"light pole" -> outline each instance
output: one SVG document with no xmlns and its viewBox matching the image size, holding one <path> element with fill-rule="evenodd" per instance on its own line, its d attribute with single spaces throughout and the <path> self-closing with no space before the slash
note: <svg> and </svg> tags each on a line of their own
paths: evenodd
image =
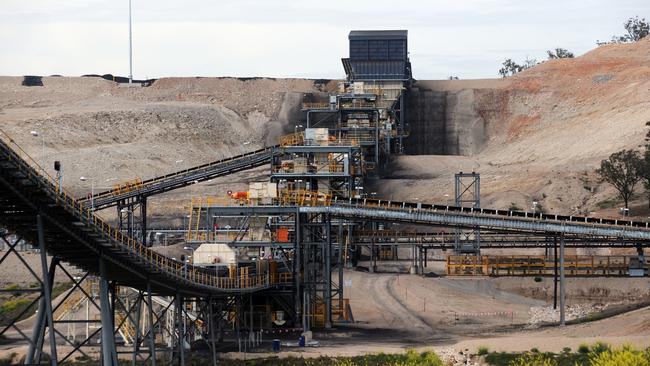
<svg viewBox="0 0 650 366">
<path fill-rule="evenodd" d="M 44 134 L 34 130 L 30 131 L 30 133 L 33 137 L 37 137 L 40 135 L 42 139 L 42 155 L 41 157 L 43 166 L 44 168 L 46 160 L 45 151 L 45 145 Z"/>
<path fill-rule="evenodd" d="M 94 211 L 94 178 L 91 178 L 83 176 L 79 178 L 81 179 L 80 180 L 84 182 L 90 180 L 91 182 L 91 195 L 90 199 L 91 203 L 91 211 Z"/>
<path fill-rule="evenodd" d="M 129 84 L 133 83 L 132 82 L 133 77 L 132 68 L 132 23 L 131 4 L 131 0 L 129 0 Z"/>
</svg>

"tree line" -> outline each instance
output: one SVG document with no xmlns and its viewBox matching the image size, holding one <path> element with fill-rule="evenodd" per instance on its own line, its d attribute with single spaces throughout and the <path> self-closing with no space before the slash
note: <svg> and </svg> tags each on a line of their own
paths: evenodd
<svg viewBox="0 0 650 366">
<path fill-rule="evenodd" d="M 597 45 L 616 43 L 632 43 L 644 38 L 650 34 L 650 25 L 645 18 L 640 18 L 636 16 L 627 20 L 623 25 L 627 33 L 621 36 L 613 36 L 610 41 L 596 41 Z M 498 72 L 503 78 L 514 75 L 522 71 L 532 67 L 540 63 L 535 59 L 526 58 L 522 64 L 517 63 L 510 58 L 506 58 Z M 547 51 L 548 60 L 567 58 L 574 58 L 574 54 L 566 49 L 562 48 L 556 48 L 556 49 Z"/>
</svg>

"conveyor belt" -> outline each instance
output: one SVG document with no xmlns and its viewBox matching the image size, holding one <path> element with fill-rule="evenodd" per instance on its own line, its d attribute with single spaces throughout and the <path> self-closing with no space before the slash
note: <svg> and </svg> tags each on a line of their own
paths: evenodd
<svg viewBox="0 0 650 366">
<path fill-rule="evenodd" d="M 184 187 L 199 182 L 268 164 L 270 164 L 272 157 L 280 153 L 279 145 L 276 145 L 251 152 L 216 161 L 173 173 L 143 181 L 141 185 L 137 188 L 126 192 L 121 192 L 118 190 L 109 190 L 95 194 L 93 197 L 93 205 L 95 210 L 105 209 L 116 205 L 121 201 L 136 197 L 146 197 L 157 194 Z M 90 196 L 79 199 L 86 206 L 90 206 Z"/>
<path fill-rule="evenodd" d="M 200 296 L 210 293 L 216 296 L 233 292 L 252 292 L 270 287 L 268 275 L 252 276 L 242 281 L 218 277 L 211 271 L 183 263 L 155 252 L 145 247 L 137 240 L 110 226 L 64 191 L 57 188 L 54 182 L 31 158 L 0 130 L 0 198 L 0 226 L 35 245 L 39 243 L 37 217 L 41 217 L 44 244 L 47 251 L 64 261 L 95 274 L 99 273 L 100 259 L 104 261 L 108 279 L 116 281 L 123 285 L 145 290 L 148 280 L 156 293 L 163 295 L 172 295 L 178 292 Z"/>
<path fill-rule="evenodd" d="M 560 234 L 588 237 L 597 237 L 618 238 L 632 240 L 650 241 L 650 226 L 648 222 L 610 219 L 592 217 L 560 215 L 489 209 L 477 209 L 471 208 L 397 201 L 386 201 L 371 199 L 351 199 L 347 200 L 335 200 L 331 206 L 300 207 L 300 213 L 327 213 L 334 216 L 352 219 L 361 219 L 371 221 L 383 221 L 442 226 L 472 229 L 482 229 L 500 232 L 544 233 L 551 236 Z"/>
</svg>

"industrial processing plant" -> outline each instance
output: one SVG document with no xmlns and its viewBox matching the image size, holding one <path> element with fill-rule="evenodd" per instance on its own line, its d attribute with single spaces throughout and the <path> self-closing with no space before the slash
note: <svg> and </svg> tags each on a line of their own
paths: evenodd
<svg viewBox="0 0 650 366">
<path fill-rule="evenodd" d="M 644 254 L 650 240 L 650 229 L 643 194 L 624 211 L 613 188 L 595 170 L 614 150 L 642 143 L 648 116 L 649 40 L 604 46 L 572 60 L 550 60 L 508 78 L 489 80 L 415 80 L 412 73 L 425 65 L 412 64 L 408 30 L 351 30 L 347 36 L 348 54 L 341 59 L 342 80 L 202 78 L 122 79 L 110 75 L 82 77 L 1 77 L 3 122 L 0 126 L 0 270 L 25 274 L 0 282 L 1 350 L 23 354 L 22 364 L 120 364 L 249 364 L 243 359 L 293 356 L 310 357 L 404 352 L 405 347 L 434 352 L 451 364 L 490 364 L 483 356 L 492 351 L 525 352 L 533 348 L 554 352 L 599 340 L 648 348 L 648 261 Z M 613 108 L 635 127 L 609 126 Z M 615 101 L 629 87 L 635 100 Z M 595 118 L 606 103 L 605 117 Z"/>
</svg>

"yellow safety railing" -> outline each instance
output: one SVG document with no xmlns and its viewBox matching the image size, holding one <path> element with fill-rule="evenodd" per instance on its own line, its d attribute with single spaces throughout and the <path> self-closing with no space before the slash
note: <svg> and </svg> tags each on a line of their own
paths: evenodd
<svg viewBox="0 0 650 366">
<path fill-rule="evenodd" d="M 555 270 L 555 259 L 542 256 L 447 256 L 447 275 L 490 275 L 494 276 L 505 275 L 553 275 Z M 566 275 L 624 275 L 628 274 L 631 256 L 588 256 L 566 255 L 564 259 L 564 266 Z M 646 261 L 643 265 L 645 269 L 650 269 L 650 264 Z"/>
<path fill-rule="evenodd" d="M 301 145 L 303 144 L 305 139 L 304 134 L 304 132 L 300 131 L 301 132 L 296 132 L 288 135 L 282 136 L 279 139 L 280 145 L 281 147 L 294 146 Z"/>
<path fill-rule="evenodd" d="M 305 102 L 303 103 L 302 104 L 302 108 L 305 109 L 325 109 L 329 108 L 329 103 L 321 103 L 309 102 Z"/>
<path fill-rule="evenodd" d="M 360 146 L 360 140 L 356 138 L 353 138 L 348 137 L 344 138 L 335 138 L 334 140 L 330 140 L 329 143 L 330 146 L 352 146 L 356 147 Z"/>
<path fill-rule="evenodd" d="M 343 173 L 344 171 L 345 165 L 335 160 L 329 160 L 331 161 L 309 164 L 307 165 L 305 171 L 300 170 L 296 171 L 296 166 L 292 164 L 287 164 L 285 161 L 281 164 L 274 164 L 272 167 L 272 173 L 285 173 L 290 174 L 294 173 L 307 174 L 312 174 L 316 175 L 320 174 L 337 173 Z"/>
<path fill-rule="evenodd" d="M 81 304 L 86 300 L 86 295 L 79 289 L 75 288 L 68 291 L 72 291 L 63 302 L 59 304 L 54 312 L 54 320 L 57 321 L 62 319 L 72 311 L 73 311 Z M 95 282 L 87 278 L 79 287 L 83 289 L 87 293 L 91 293 L 91 286 Z"/>
<path fill-rule="evenodd" d="M 355 102 L 350 102 L 340 103 L 340 109 L 344 109 L 363 108 L 373 108 L 377 107 L 375 102 L 361 101 L 353 101 Z"/>
<path fill-rule="evenodd" d="M 119 310 L 115 312 L 115 325 L 120 325 L 117 331 L 121 332 L 123 337 L 128 338 L 124 340 L 128 343 L 132 343 L 135 339 L 136 335 L 136 331 L 134 326 L 129 318 L 123 311 Z"/>
<path fill-rule="evenodd" d="M 314 206 L 329 206 L 332 200 L 332 196 L 321 192 L 304 190 L 287 190 L 279 190 L 280 204 L 283 205 Z"/>
<path fill-rule="evenodd" d="M 121 246 L 128 249 L 130 253 L 146 261 L 149 265 L 170 275 L 184 279 L 198 285 L 227 289 L 236 289 L 260 287 L 268 284 L 268 275 L 254 276 L 244 282 L 246 286 L 240 288 L 243 282 L 239 280 L 228 282 L 212 274 L 205 272 L 190 265 L 189 266 L 153 251 L 134 238 L 124 234 L 117 228 L 112 226 L 94 214 L 92 210 L 76 200 L 73 194 L 58 186 L 56 181 L 21 148 L 7 133 L 0 129 L 0 137 L 10 149 L 7 153 L 7 158 L 11 161 L 15 161 L 17 166 L 27 177 L 37 181 L 43 185 L 45 189 L 50 191 L 57 204 L 71 212 L 82 222 L 101 232 L 104 236 L 112 240 Z"/>
<path fill-rule="evenodd" d="M 332 194 L 314 191 L 295 189 L 278 189 L 278 198 L 270 200 L 270 204 L 306 206 L 327 206 L 331 205 L 333 198 Z M 257 204 L 257 199 L 235 199 L 228 197 L 196 197 L 191 200 L 190 212 L 194 215 L 207 207 L 214 206 L 244 206 Z M 199 238 L 200 235 L 197 224 L 190 225 L 192 234 L 188 234 L 188 238 Z M 193 219 L 194 223 L 198 219 Z"/>
<path fill-rule="evenodd" d="M 113 194 L 116 195 L 136 190 L 142 187 L 143 183 L 141 179 L 140 178 L 136 178 L 131 180 L 115 184 L 113 187 Z"/>
</svg>

